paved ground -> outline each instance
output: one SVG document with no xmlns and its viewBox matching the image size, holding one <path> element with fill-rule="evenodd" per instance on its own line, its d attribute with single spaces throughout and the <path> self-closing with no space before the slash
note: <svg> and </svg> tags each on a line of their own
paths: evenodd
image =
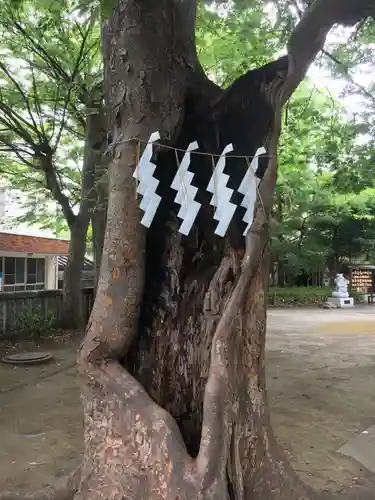
<svg viewBox="0 0 375 500">
<path fill-rule="evenodd" d="M 370 471 L 375 474 L 375 424 L 369 428 L 363 431 L 355 437 L 349 440 L 349 442 L 339 449 L 338 452 L 349 457 L 353 458 L 362 464 Z"/>
<path fill-rule="evenodd" d="M 351 310 L 270 310 L 268 321 L 267 364 L 272 420 L 278 439 L 288 451 L 294 467 L 306 482 L 319 489 L 336 492 L 342 491 L 344 487 L 365 482 L 366 473 L 364 467 L 336 451 L 348 441 L 375 424 L 374 376 L 375 372 L 375 307 Z M 71 345 L 48 345 L 55 357 L 55 362 L 41 367 L 15 368 L 0 363 L 0 490 L 32 491 L 52 482 L 78 465 L 82 444 L 81 411 L 75 370 L 76 340 Z"/>
<path fill-rule="evenodd" d="M 361 483 L 365 474 L 364 467 L 337 452 L 345 443 L 375 423 L 375 404 L 374 389 L 375 367 L 375 308 L 367 307 L 350 310 L 270 310 L 268 325 L 267 355 L 268 383 L 273 424 L 279 440 L 289 452 L 292 464 L 306 482 L 318 489 L 338 491 L 353 483 Z"/>
</svg>

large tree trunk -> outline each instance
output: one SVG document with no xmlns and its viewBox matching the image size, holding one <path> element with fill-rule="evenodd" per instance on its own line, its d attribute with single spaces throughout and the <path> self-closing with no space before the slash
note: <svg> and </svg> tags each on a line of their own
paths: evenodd
<svg viewBox="0 0 375 500">
<path fill-rule="evenodd" d="M 298 479 L 275 440 L 270 424 L 265 380 L 266 282 L 268 274 L 268 219 L 276 180 L 278 140 L 282 105 L 303 76 L 309 63 L 323 42 L 322 36 L 335 20 L 309 30 L 313 50 L 300 42 L 301 32 L 295 32 L 292 47 L 301 47 L 304 56 L 292 49 L 293 63 L 286 57 L 243 76 L 224 92 L 207 80 L 197 62 L 193 40 L 196 2 L 184 0 L 137 1 L 121 0 L 103 30 L 106 94 L 112 112 L 113 158 L 110 168 L 108 219 L 98 291 L 79 362 L 83 377 L 83 397 L 85 420 L 85 453 L 79 497 L 86 499 L 176 500 L 181 499 L 313 499 L 313 493 Z M 150 229 L 146 231 L 140 224 L 140 214 L 132 175 L 140 150 L 139 140 L 144 141 L 157 129 L 164 140 L 184 150 L 191 141 L 198 140 L 201 150 L 219 154 L 228 143 L 233 143 L 235 154 L 253 156 L 258 147 L 266 146 L 267 156 L 262 163 L 265 173 L 260 186 L 254 222 L 246 238 L 241 236 L 244 227 L 239 209 L 225 238 L 214 236 L 215 224 L 208 196 L 201 199 L 203 206 L 190 235 L 184 238 L 178 231 L 177 206 L 173 202 L 175 193 L 169 187 L 177 168 L 175 154 L 160 147 L 157 154 L 158 174 L 163 201 Z M 212 172 L 212 157 L 195 155 L 191 164 L 200 193 L 204 193 Z M 233 188 L 238 188 L 248 166 L 245 159 L 232 157 L 227 162 Z M 317 20 L 320 13 L 313 9 L 313 19 Z"/>
</svg>

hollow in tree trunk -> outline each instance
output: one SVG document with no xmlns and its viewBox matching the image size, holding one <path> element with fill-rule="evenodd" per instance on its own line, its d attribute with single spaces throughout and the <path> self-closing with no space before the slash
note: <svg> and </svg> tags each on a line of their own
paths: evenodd
<svg viewBox="0 0 375 500">
<path fill-rule="evenodd" d="M 295 475 L 275 439 L 270 425 L 265 378 L 266 299 L 269 245 L 268 220 L 277 174 L 277 146 L 282 106 L 300 82 L 332 25 L 337 22 L 353 23 L 369 13 L 369 2 L 326 0 L 315 1 L 290 38 L 289 55 L 244 75 L 223 91 L 207 79 L 197 61 L 194 43 L 195 1 L 163 0 L 159 2 L 121 0 L 103 29 L 106 95 L 110 109 L 114 156 L 108 171 L 110 176 L 108 216 L 101 271 L 95 303 L 80 352 L 79 366 L 83 377 L 83 398 L 85 422 L 85 452 L 78 498 L 92 499 L 246 499 L 309 499 L 315 496 Z M 201 150 L 219 155 L 227 144 L 233 143 L 235 156 L 228 158 L 226 171 L 231 177 L 232 189 L 237 189 L 249 165 L 241 155 L 252 157 L 261 145 L 268 150 L 259 167 L 262 174 L 254 220 L 244 239 L 242 214 L 238 208 L 224 239 L 216 236 L 210 197 L 203 195 L 212 174 L 212 156 L 194 155 L 190 167 L 203 204 L 189 237 L 181 235 L 171 185 L 178 163 L 175 153 L 159 146 L 156 155 L 158 190 L 163 199 L 150 229 L 141 227 L 139 204 L 132 175 L 143 144 L 156 129 L 161 133 L 163 143 L 185 150 L 190 142 L 197 140 Z"/>
</svg>

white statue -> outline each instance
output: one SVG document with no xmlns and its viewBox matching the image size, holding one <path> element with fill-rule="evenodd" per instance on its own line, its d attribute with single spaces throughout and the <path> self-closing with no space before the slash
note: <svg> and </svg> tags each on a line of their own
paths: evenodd
<svg viewBox="0 0 375 500">
<path fill-rule="evenodd" d="M 347 298 L 349 297 L 348 288 L 348 281 L 344 276 L 342 273 L 338 273 L 335 278 L 334 281 L 335 286 L 333 291 L 332 293 L 332 297 L 339 298 Z"/>
</svg>

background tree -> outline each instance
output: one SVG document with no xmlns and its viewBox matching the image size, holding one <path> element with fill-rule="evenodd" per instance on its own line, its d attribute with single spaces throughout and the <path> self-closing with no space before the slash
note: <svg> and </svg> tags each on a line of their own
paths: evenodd
<svg viewBox="0 0 375 500">
<path fill-rule="evenodd" d="M 65 11 L 55 4 L 36 13 L 32 4 L 26 2 L 17 8 L 4 7 L 1 18 L 3 57 L 1 70 L 4 81 L 0 103 L 2 131 L 0 139 L 4 155 L 3 168 L 7 174 L 20 188 L 24 183 L 24 175 L 29 182 L 27 186 L 30 192 L 32 186 L 45 196 L 45 201 L 52 198 L 59 204 L 70 233 L 69 259 L 64 274 L 63 297 L 63 316 L 65 326 L 74 327 L 82 325 L 80 279 L 85 252 L 87 231 L 97 200 L 97 181 L 103 174 L 101 167 L 103 153 L 106 141 L 106 130 L 102 100 L 102 71 L 98 31 L 89 15 L 79 23 L 65 16 Z M 33 172 L 28 174 L 25 167 Z"/>
<path fill-rule="evenodd" d="M 314 276 L 314 272 L 323 272 L 327 266 L 332 274 L 339 270 L 339 262 L 348 259 L 363 256 L 367 253 L 366 244 L 361 237 L 356 241 L 349 237 L 340 250 L 334 237 L 338 224 L 350 224 L 359 228 L 358 220 L 362 217 L 360 205 L 355 203 L 356 209 L 349 204 L 357 195 L 359 199 L 368 196 L 366 179 L 371 169 L 371 142 L 359 143 L 361 128 L 343 112 L 342 106 L 330 96 L 315 88 L 309 88 L 304 84 L 289 103 L 287 117 L 280 143 L 280 166 L 273 213 L 272 236 L 273 259 L 278 263 L 278 286 L 284 286 L 285 275 L 289 277 L 288 284 L 294 284 L 296 279 L 302 273 Z M 363 249 L 358 248 L 358 241 L 363 241 Z M 325 237 L 321 237 L 323 225 L 325 229 Z M 327 230 L 331 235 L 327 240 Z"/>
<path fill-rule="evenodd" d="M 282 286 L 287 272 L 290 285 L 302 273 L 306 275 L 315 271 L 323 271 L 327 263 L 332 267 L 331 249 L 319 246 L 313 238 L 300 238 L 299 227 L 303 228 L 304 235 L 315 234 L 309 224 L 313 220 L 311 216 L 301 218 L 301 214 L 314 213 L 316 189 L 327 188 L 327 182 L 319 183 L 319 178 L 329 168 L 334 174 L 332 179 L 339 190 L 358 190 L 370 184 L 373 145 L 367 139 L 365 144 L 355 144 L 356 137 L 364 132 L 363 119 L 356 117 L 350 125 L 338 102 L 324 91 L 309 84 L 290 102 L 284 117 L 285 123 L 281 138 L 280 159 L 281 172 L 279 176 L 272 229 L 273 260 L 277 259 L 278 284 Z M 278 16 L 272 22 L 265 14 L 263 4 L 254 2 L 250 8 L 245 9 L 238 3 L 229 10 L 222 3 L 223 11 L 207 9 L 202 4 L 198 14 L 197 45 L 201 63 L 217 83 L 225 87 L 234 78 L 238 77 L 248 62 L 248 55 L 251 51 L 253 66 L 260 65 L 280 51 L 286 33 L 290 30 L 293 13 L 289 6 L 278 4 Z M 11 10 L 2 20 L 13 40 L 20 38 L 19 46 L 26 47 L 29 54 L 37 53 L 43 63 L 37 67 L 46 77 L 67 87 L 71 87 L 69 72 L 64 69 L 67 64 L 59 47 L 53 48 L 57 38 L 32 37 L 33 28 L 20 21 L 30 19 L 30 10 L 24 9 L 27 3 L 23 3 L 23 17 Z M 51 195 L 42 182 L 37 183 L 34 174 L 16 163 L 13 168 L 7 167 L 5 171 L 7 178 L 12 180 L 12 184 L 27 192 L 24 216 L 15 218 L 14 223 L 25 222 L 36 223 L 42 228 L 54 228 L 65 232 L 69 229 L 61 211 L 50 210 L 47 203 Z M 96 179 L 91 193 L 92 247 L 97 277 L 99 271 L 106 215 L 106 176 L 96 167 Z M 72 131 L 61 139 L 64 150 L 64 172 L 60 168 L 73 210 L 79 205 L 81 174 L 74 166 L 82 161 L 82 137 L 78 131 L 78 140 L 72 135 Z M 90 94 L 87 90 L 93 82 L 84 75 L 79 74 L 75 82 L 75 92 L 69 106 L 69 111 L 80 127 L 84 119 L 84 107 L 90 104 Z M 45 25 L 49 16 L 60 21 L 61 10 L 59 5 L 56 14 L 41 8 L 39 14 Z M 101 82 L 100 61 L 91 66 L 97 69 L 94 80 L 96 92 L 100 92 Z M 94 35 L 91 48 L 93 52 L 99 51 L 98 40 Z M 89 19 L 95 34 L 95 18 L 91 15 Z M 77 4 L 71 3 L 63 9 L 72 8 Z M 366 60 L 363 54 L 356 59 Z M 283 198 L 289 200 L 284 207 Z M 284 224 L 279 221 L 280 217 L 284 217 Z M 333 191 L 325 194 L 332 197 Z M 304 181 L 299 182 L 303 173 Z M 337 56 L 330 55 L 332 61 Z"/>
<path fill-rule="evenodd" d="M 338 208 L 342 203 L 336 204 L 336 197 L 355 192 L 372 185 L 372 162 L 373 148 L 372 141 L 364 133 L 363 119 L 359 116 L 350 117 L 339 102 L 326 89 L 318 87 L 309 79 L 291 99 L 284 114 L 284 122 L 280 143 L 280 165 L 271 230 L 272 240 L 272 267 L 276 272 L 273 282 L 283 287 L 287 275 L 289 285 L 299 282 L 306 284 L 308 276 L 312 276 L 309 284 L 318 283 L 328 265 L 333 273 L 339 262 L 345 259 L 344 255 L 333 256 L 336 252 L 326 240 L 322 240 L 314 225 L 321 219 L 332 222 L 331 233 L 339 217 Z M 247 10 L 239 2 L 229 10 L 222 4 L 223 10 L 208 10 L 201 6 L 197 20 L 197 44 L 200 61 L 209 75 L 219 84 L 225 87 L 247 67 L 251 52 L 251 66 L 261 65 L 281 51 L 283 41 L 300 12 L 288 3 L 277 3 L 274 12 L 268 8 L 269 16 L 264 15 L 264 6 L 255 2 Z M 360 53 L 356 60 L 365 61 L 365 56 L 360 52 L 366 49 L 362 42 L 357 48 Z M 367 253 L 365 242 L 362 252 L 350 253 L 359 257 Z M 351 212 L 350 217 L 354 225 L 357 220 L 357 215 Z M 334 217 L 329 208 L 334 206 Z M 372 25 L 367 22 L 366 30 Z M 350 67 L 357 68 L 354 62 Z M 342 214 L 347 213 L 344 206 Z"/>
</svg>

